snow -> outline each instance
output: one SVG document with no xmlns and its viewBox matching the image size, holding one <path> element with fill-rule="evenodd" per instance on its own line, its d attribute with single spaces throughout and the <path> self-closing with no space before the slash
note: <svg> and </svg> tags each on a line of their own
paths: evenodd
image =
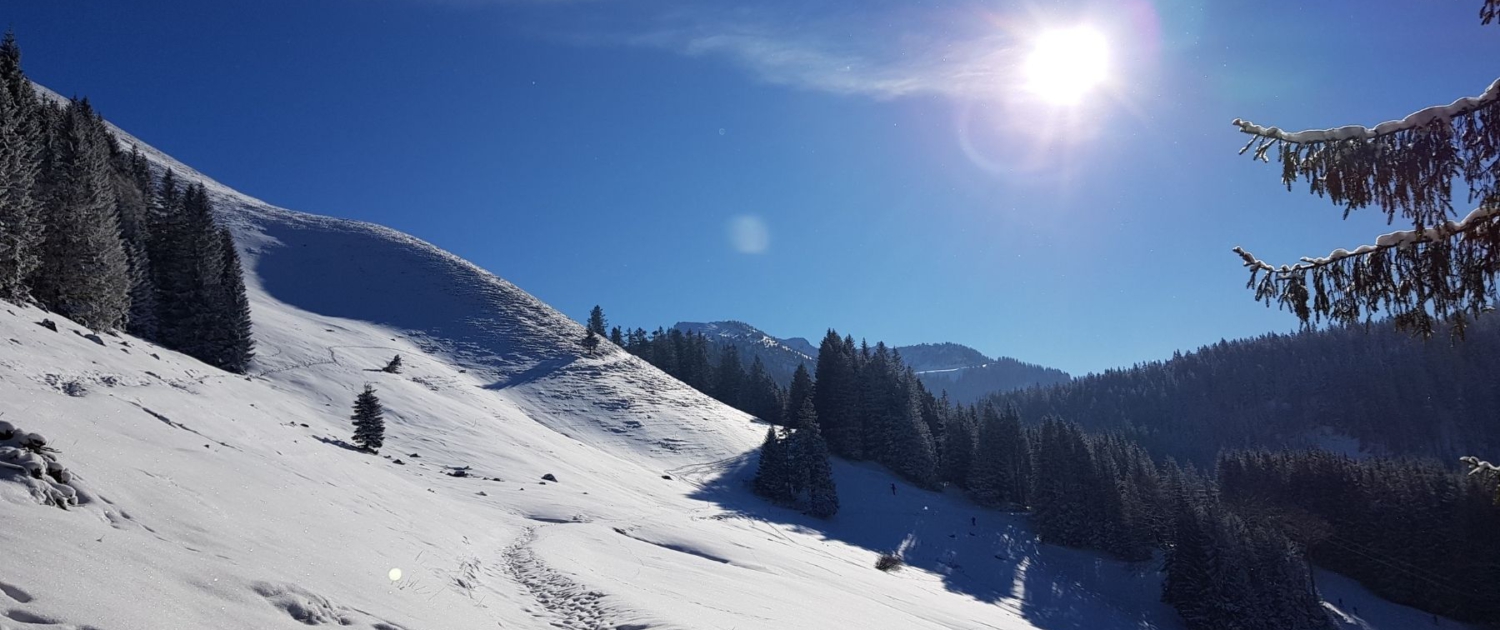
<svg viewBox="0 0 1500 630">
<path fill-rule="evenodd" d="M 1496 79 L 1480 96 L 1460 98 L 1447 105 L 1428 107 L 1413 113 L 1398 121 L 1389 121 L 1378 124 L 1372 129 L 1357 124 L 1328 129 L 1287 132 L 1275 127 L 1266 127 L 1236 118 L 1232 123 L 1244 133 L 1299 144 L 1305 143 L 1350 140 L 1366 140 L 1403 131 L 1424 127 L 1438 121 L 1447 121 L 1500 101 L 1500 79 Z"/>
<path fill-rule="evenodd" d="M 1160 603 L 1158 567 L 1038 544 L 1023 517 L 978 510 L 960 496 L 917 490 L 868 465 L 834 462 L 843 511 L 828 523 L 761 502 L 745 488 L 763 427 L 606 343 L 599 356 L 580 356 L 581 327 L 513 285 L 420 240 L 381 227 L 280 210 L 205 180 L 245 258 L 258 355 L 249 376 L 226 374 L 181 355 L 126 336 L 100 335 L 38 309 L 0 303 L 0 409 L 20 440 L 33 431 L 47 435 L 48 455 L 67 470 L 76 505 L 45 506 L 30 475 L 0 475 L 0 629 L 349 628 L 371 629 L 561 628 L 1177 628 L 1174 612 Z M 349 444 L 351 402 L 370 383 L 386 407 L 386 444 L 380 456 L 359 452 Z M 1415 614 L 1363 594 L 1363 628 L 1398 628 Z M 904 546 L 909 566 L 890 574 L 872 568 L 878 553 Z M 154 161 L 194 180 L 203 176 L 140 144 Z M 401 375 L 379 371 L 395 353 L 404 357 Z M 1364 592 L 1355 585 L 1338 584 L 1345 598 Z"/>
<path fill-rule="evenodd" d="M 1351 250 L 1339 248 L 1324 257 L 1302 257 L 1300 264 L 1275 267 L 1257 258 L 1237 246 L 1234 251 L 1240 254 L 1246 266 L 1283 274 L 1295 273 L 1330 264 L 1346 258 L 1365 255 L 1379 250 L 1406 247 L 1426 242 L 1441 241 L 1471 229 L 1500 214 L 1500 204 L 1492 204 L 1474 209 L 1460 221 L 1450 221 L 1420 230 L 1401 230 L 1380 235 L 1374 245 L 1363 245 Z"/>
</svg>

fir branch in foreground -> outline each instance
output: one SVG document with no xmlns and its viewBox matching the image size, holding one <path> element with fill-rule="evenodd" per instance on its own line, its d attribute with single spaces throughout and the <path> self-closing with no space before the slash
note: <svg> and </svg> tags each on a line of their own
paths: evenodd
<svg viewBox="0 0 1500 630">
<path fill-rule="evenodd" d="M 1352 210 L 1373 205 L 1379 207 L 1391 222 L 1399 216 L 1416 226 L 1441 224 L 1451 217 L 1454 180 L 1463 181 L 1470 202 L 1493 198 L 1497 192 L 1497 174 L 1500 170 L 1500 80 L 1496 80 L 1479 96 L 1458 99 L 1448 105 L 1426 108 L 1397 121 L 1389 121 L 1371 128 L 1355 125 L 1329 129 L 1288 132 L 1238 119 L 1233 122 L 1243 132 L 1253 136 L 1240 153 L 1252 150 L 1254 158 L 1267 162 L 1269 150 L 1276 147 L 1283 169 L 1282 180 L 1289 190 L 1298 179 L 1306 181 L 1312 194 L 1324 195 L 1345 208 L 1345 217 Z"/>
<path fill-rule="evenodd" d="M 1304 325 L 1327 320 L 1342 324 L 1366 323 L 1382 310 L 1391 315 L 1397 327 L 1430 337 L 1436 321 L 1451 320 L 1454 334 L 1461 336 L 1468 318 L 1492 309 L 1497 298 L 1495 277 L 1500 271 L 1500 199 L 1491 199 L 1461 220 L 1381 236 L 1374 245 L 1365 245 L 1352 250 L 1338 249 L 1321 258 L 1304 257 L 1297 265 L 1273 266 L 1240 247 L 1233 248 L 1252 272 L 1247 287 L 1255 290 L 1257 300 L 1293 311 Z"/>
</svg>

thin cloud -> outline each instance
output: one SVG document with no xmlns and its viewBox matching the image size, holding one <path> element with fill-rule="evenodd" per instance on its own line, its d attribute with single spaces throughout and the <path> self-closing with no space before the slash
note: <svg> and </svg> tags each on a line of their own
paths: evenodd
<svg viewBox="0 0 1500 630">
<path fill-rule="evenodd" d="M 919 94 L 935 94 L 965 98 L 986 98 L 1003 92 L 1012 79 L 1017 61 L 1011 35 L 999 28 L 979 32 L 973 25 L 927 21 L 908 24 L 898 16 L 862 17 L 851 20 L 796 20 L 798 27 L 786 26 L 794 20 L 773 21 L 762 17 L 700 13 L 676 15 L 645 33 L 624 38 L 628 44 L 666 49 L 683 55 L 726 58 L 766 82 L 820 91 L 886 99 Z"/>
</svg>

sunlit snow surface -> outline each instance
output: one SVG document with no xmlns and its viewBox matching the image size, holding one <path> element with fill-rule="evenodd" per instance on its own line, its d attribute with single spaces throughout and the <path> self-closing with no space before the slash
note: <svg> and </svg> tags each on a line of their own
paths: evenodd
<svg viewBox="0 0 1500 630">
<path fill-rule="evenodd" d="M 421 241 L 383 228 L 280 210 L 207 182 L 246 257 L 259 357 L 249 377 L 228 375 L 137 340 L 107 335 L 94 342 L 75 324 L 30 308 L 0 305 L 0 411 L 7 422 L 49 436 L 88 502 L 69 511 L 39 505 L 20 484 L 0 481 L 0 629 L 302 628 L 320 626 L 378 629 L 549 628 L 1175 628 L 1174 613 L 1159 603 L 1155 564 L 1127 565 L 1094 554 L 1037 545 L 1021 517 L 979 511 L 957 496 L 917 491 L 871 467 L 839 463 L 834 467 L 844 510 L 828 524 L 767 505 L 744 491 L 763 427 L 613 348 L 598 358 L 577 355 L 582 328 L 517 288 Z M 347 446 L 351 400 L 369 382 L 387 406 L 388 433 L 382 457 L 359 453 Z M 1426 615 L 1377 601 L 1345 580 L 1319 578 L 1363 610 L 1356 627 L 1400 628 Z M 906 544 L 912 566 L 887 575 L 872 568 L 876 553 Z M 398 375 L 374 371 L 399 352 L 407 369 Z M 201 178 L 152 150 L 153 160 Z M 61 324 L 56 333 L 36 324 L 46 316 Z"/>
</svg>

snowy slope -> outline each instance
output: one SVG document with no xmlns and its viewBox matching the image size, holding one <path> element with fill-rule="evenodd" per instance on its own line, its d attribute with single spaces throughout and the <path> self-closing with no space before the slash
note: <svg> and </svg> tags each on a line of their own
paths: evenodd
<svg viewBox="0 0 1500 630">
<path fill-rule="evenodd" d="M 744 490 L 762 427 L 612 347 L 597 357 L 579 356 L 582 328 L 517 287 L 416 239 L 381 227 L 279 210 L 205 179 L 245 257 L 259 355 L 250 376 L 234 376 L 128 337 L 97 336 L 34 308 L 0 304 L 0 410 L 4 420 L 46 435 L 75 476 L 83 504 L 67 511 L 38 504 L 30 483 L 0 474 L 0 629 L 302 628 L 327 625 L 381 630 L 491 628 L 1173 628 L 1174 615 L 1158 602 L 1155 567 L 1123 565 L 1092 554 L 1038 545 L 1020 518 L 976 511 L 961 498 L 913 489 L 870 467 L 836 463 L 843 511 L 828 524 L 764 504 Z M 367 382 L 376 386 L 388 412 L 384 457 L 356 452 L 346 445 L 352 396 Z M 871 568 L 878 551 L 904 546 L 914 567 L 887 575 Z M 194 179 L 203 176 L 142 145 L 157 163 Z M 1391 607 L 1365 595 L 1366 628 Z M 398 352 L 408 368 L 399 376 L 373 371 Z M 60 324 L 55 332 L 37 324 L 46 317 Z"/>
</svg>

